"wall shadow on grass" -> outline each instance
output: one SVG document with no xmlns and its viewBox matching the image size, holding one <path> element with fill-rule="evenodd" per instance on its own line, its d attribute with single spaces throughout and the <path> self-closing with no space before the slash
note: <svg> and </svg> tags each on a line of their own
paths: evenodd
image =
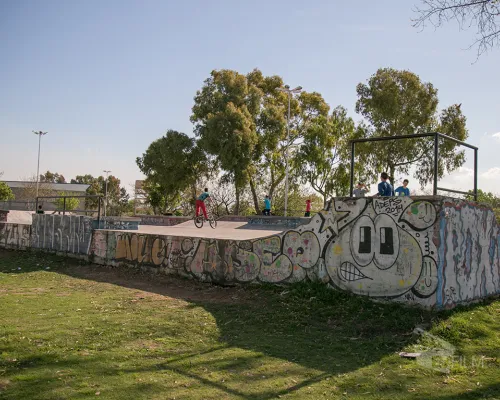
<svg viewBox="0 0 500 400">
<path fill-rule="evenodd" d="M 416 325 L 429 322 L 437 316 L 429 312 L 396 304 L 377 304 L 365 298 L 331 290 L 321 283 L 296 284 L 284 287 L 270 286 L 239 288 L 223 288 L 177 278 L 138 273 L 134 270 L 82 265 L 78 262 L 35 253 L 27 258 L 20 270 L 11 267 L 16 263 L 7 263 L 10 267 L 0 272 L 23 273 L 46 269 L 76 278 L 101 282 L 169 297 L 187 302 L 186 308 L 204 308 L 215 320 L 219 334 L 218 343 L 205 351 L 178 355 L 163 354 L 161 348 L 152 357 L 139 364 L 128 362 L 119 363 L 105 360 L 114 349 L 86 358 L 71 356 L 64 360 L 55 360 L 48 356 L 32 355 L 33 359 L 19 360 L 27 370 L 41 368 L 41 374 L 25 381 L 16 395 L 26 395 L 34 391 L 56 391 L 61 385 L 48 376 L 47 370 L 60 370 L 66 368 L 83 368 L 98 376 L 114 377 L 144 373 L 175 374 L 191 382 L 188 389 L 194 398 L 216 398 L 222 394 L 245 399 L 268 399 L 294 392 L 330 377 L 359 370 L 394 354 L 415 340 L 412 331 Z M 116 387 L 116 394 L 122 393 L 128 399 L 132 393 L 145 397 L 159 394 L 166 390 L 165 384 L 139 383 L 131 379 L 126 387 Z M 282 387 L 260 386 L 254 373 L 264 364 L 262 355 L 267 357 L 265 363 L 276 368 L 266 372 L 266 379 L 282 378 L 288 381 Z M 436 393 L 434 399 L 475 399 L 487 393 L 488 388 L 478 388 L 461 396 L 443 397 Z M 223 374 L 230 372 L 230 379 L 224 382 L 214 376 L 204 374 L 204 369 Z M 171 331 L 159 327 L 151 333 L 153 339 Z M 84 397 L 95 389 L 83 389 L 75 398 Z M 227 351 L 233 349 L 248 350 L 229 357 Z M 290 379 L 297 374 L 308 377 L 297 382 Z M 407 398 L 418 398 L 417 394 L 413 395 L 406 393 Z M 394 389 L 394 397 L 402 394 Z M 116 344 L 124 347 L 126 341 Z"/>
</svg>

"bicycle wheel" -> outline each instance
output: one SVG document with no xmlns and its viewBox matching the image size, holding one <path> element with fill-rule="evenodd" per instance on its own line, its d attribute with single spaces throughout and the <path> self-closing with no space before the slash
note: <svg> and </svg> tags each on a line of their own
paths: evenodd
<svg viewBox="0 0 500 400">
<path fill-rule="evenodd" d="M 217 225 L 217 221 L 216 221 L 215 217 L 211 216 L 209 219 L 209 223 L 211 227 L 211 228 L 215 229 Z"/>
<path fill-rule="evenodd" d="M 195 226 L 198 228 L 202 228 L 203 226 L 203 217 L 201 216 L 196 217 L 195 215 L 194 220 Z"/>
</svg>

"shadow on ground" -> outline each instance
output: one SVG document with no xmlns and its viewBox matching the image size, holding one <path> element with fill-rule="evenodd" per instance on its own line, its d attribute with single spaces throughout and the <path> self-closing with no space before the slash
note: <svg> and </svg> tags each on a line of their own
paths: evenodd
<svg viewBox="0 0 500 400">
<path fill-rule="evenodd" d="M 171 371 L 196 381 L 202 386 L 207 386 L 235 397 L 269 399 L 290 393 L 330 377 L 355 371 L 378 362 L 384 357 L 393 355 L 415 340 L 412 331 L 416 325 L 430 323 L 436 314 L 395 304 L 377 304 L 361 297 L 330 290 L 321 284 L 297 284 L 285 287 L 219 287 L 171 277 L 142 274 L 134 270 L 84 265 L 78 262 L 52 257 L 50 263 L 52 271 L 76 278 L 111 284 L 181 300 L 188 302 L 190 307 L 201 307 L 209 312 L 215 319 L 220 335 L 220 346 L 203 353 L 186 354 L 146 367 L 123 366 L 117 367 L 110 363 L 106 370 L 98 370 L 94 372 L 105 376 L 148 371 Z M 235 372 L 238 379 L 255 385 L 255 377 L 248 371 L 259 366 L 262 355 L 290 363 L 289 367 L 274 371 L 275 376 L 293 374 L 294 364 L 311 369 L 311 377 L 289 386 L 285 389 L 272 389 L 254 394 L 244 392 L 223 382 L 219 382 L 193 371 L 191 361 L 196 358 L 197 368 L 203 368 L 204 363 L 212 369 L 230 370 Z M 448 398 L 437 393 L 433 399 L 479 399 L 499 389 L 500 384 L 481 388 Z M 219 358 L 217 353 L 229 347 L 250 350 L 252 355 L 231 361 Z M 23 273 L 47 268 L 46 255 L 31 254 L 33 267 L 0 272 Z M 49 354 L 43 359 L 24 360 L 25 368 L 31 368 L 40 363 L 54 363 L 54 368 L 64 369 L 64 364 L 51 360 Z M 52 390 L 45 376 L 30 383 L 46 385 L 45 390 Z M 155 388 L 144 383 L 141 394 L 156 394 Z M 63 362 L 69 367 L 72 363 L 93 362 L 75 358 L 69 358 Z M 10 257 L 9 252 L 0 252 L 0 260 Z M 116 388 L 126 394 L 130 388 Z M 406 394 L 408 398 L 420 398 L 416 395 Z M 402 394 L 395 391 L 394 396 Z"/>
</svg>

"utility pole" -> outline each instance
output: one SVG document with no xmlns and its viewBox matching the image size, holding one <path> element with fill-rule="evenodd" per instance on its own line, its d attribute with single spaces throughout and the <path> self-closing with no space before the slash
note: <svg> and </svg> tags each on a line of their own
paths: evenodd
<svg viewBox="0 0 500 400">
<path fill-rule="evenodd" d="M 36 180 L 36 197 L 38 197 L 39 191 L 39 184 L 40 176 L 39 174 L 40 160 L 41 138 L 41 137 L 47 134 L 47 132 L 37 131 L 39 132 L 33 131 L 34 134 L 38 135 L 39 138 L 38 155 L 37 173 Z"/>
<path fill-rule="evenodd" d="M 302 88 L 301 85 L 291 90 L 289 85 L 285 85 L 285 88 L 279 88 L 276 90 L 284 92 L 288 94 L 288 106 L 287 129 L 287 141 L 285 158 L 286 164 L 285 190 L 285 205 L 284 216 L 287 217 L 288 202 L 289 180 L 289 158 L 290 136 L 290 118 L 291 120 L 290 112 L 291 98 L 293 94 L 301 92 Z"/>
<path fill-rule="evenodd" d="M 106 216 L 107 207 L 108 203 L 108 182 L 110 170 L 104 170 L 102 171 L 106 174 L 105 185 L 105 193 L 104 212 L 104 216 Z"/>
</svg>

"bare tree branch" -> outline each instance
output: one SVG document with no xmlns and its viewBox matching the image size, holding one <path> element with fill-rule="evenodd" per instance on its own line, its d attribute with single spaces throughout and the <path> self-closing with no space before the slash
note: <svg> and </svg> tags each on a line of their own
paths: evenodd
<svg viewBox="0 0 500 400">
<path fill-rule="evenodd" d="M 455 20 L 458 24 L 461 30 L 465 30 L 473 26 L 477 28 L 476 39 L 469 48 L 477 47 L 477 58 L 492 48 L 500 45 L 500 0 L 421 0 L 424 6 L 413 9 L 419 16 L 413 20 L 413 26 L 425 29 L 428 22 L 436 28 L 441 26 L 445 23 Z"/>
</svg>

